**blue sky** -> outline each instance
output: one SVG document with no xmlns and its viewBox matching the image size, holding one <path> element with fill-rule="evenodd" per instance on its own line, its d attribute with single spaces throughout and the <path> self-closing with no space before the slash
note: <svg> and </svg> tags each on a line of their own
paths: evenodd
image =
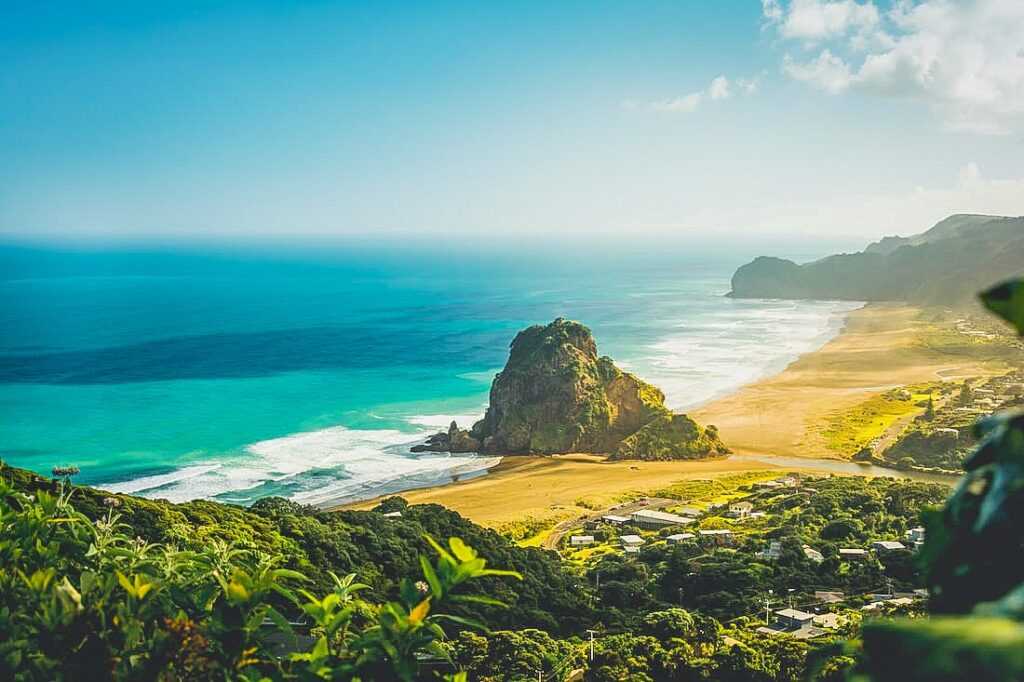
<svg viewBox="0 0 1024 682">
<path fill-rule="evenodd" d="M 465 2 L 27 3 L 0 12 L 0 236 L 20 240 L 432 237 L 459 239 L 544 234 L 661 235 L 723 234 L 864 236 L 919 231 L 951 211 L 1024 214 L 1024 4 L 1014 0 L 879 2 L 848 0 L 469 3 Z"/>
</svg>

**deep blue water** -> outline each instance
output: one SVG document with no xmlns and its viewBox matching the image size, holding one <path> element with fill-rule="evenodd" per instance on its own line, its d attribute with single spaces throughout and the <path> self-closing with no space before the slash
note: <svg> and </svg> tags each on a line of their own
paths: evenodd
<svg viewBox="0 0 1024 682">
<path fill-rule="evenodd" d="M 731 273 L 749 254 L 693 258 L 644 257 L 564 258 L 558 253 L 502 260 L 479 254 L 393 252 L 368 248 L 297 254 L 166 251 L 56 251 L 6 246 L 0 249 L 0 456 L 12 464 L 46 472 L 54 465 L 72 463 L 82 467 L 80 481 L 177 501 L 201 496 L 245 503 L 271 493 L 312 503 L 378 494 L 484 471 L 495 460 L 473 456 L 411 455 L 409 445 L 456 417 L 464 426 L 484 411 L 490 379 L 505 361 L 509 341 L 520 328 L 566 315 L 592 327 L 602 352 L 663 388 L 674 407 L 692 406 L 776 370 L 834 335 L 848 304 L 724 299 Z"/>
</svg>

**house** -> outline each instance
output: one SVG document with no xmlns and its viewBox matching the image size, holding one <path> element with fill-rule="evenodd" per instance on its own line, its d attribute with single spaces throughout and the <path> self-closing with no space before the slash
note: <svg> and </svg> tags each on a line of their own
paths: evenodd
<svg viewBox="0 0 1024 682">
<path fill-rule="evenodd" d="M 814 618 L 813 614 L 790 608 L 779 610 L 774 612 L 776 624 L 787 629 L 798 629 L 810 624 Z"/>
<path fill-rule="evenodd" d="M 583 546 L 593 544 L 595 540 L 594 536 L 590 535 L 574 535 L 570 537 L 570 546 Z"/>
<path fill-rule="evenodd" d="M 640 546 L 636 545 L 625 545 L 622 550 L 627 554 L 640 554 Z"/>
<path fill-rule="evenodd" d="M 757 554 L 760 558 L 773 561 L 779 559 L 782 552 L 781 541 L 771 541 L 768 547 Z"/>
<path fill-rule="evenodd" d="M 702 543 L 718 546 L 729 546 L 732 542 L 732 531 L 725 529 L 712 529 L 710 530 L 699 530 L 698 534 Z"/>
<path fill-rule="evenodd" d="M 619 540 L 624 547 L 633 546 L 638 547 L 644 543 L 644 540 L 641 536 L 633 534 L 619 536 Z"/>
<path fill-rule="evenodd" d="M 391 511 L 393 512 L 389 512 L 382 514 L 386 518 L 398 518 L 402 517 L 402 515 L 401 511 Z"/>
<path fill-rule="evenodd" d="M 918 545 L 924 542 L 925 536 L 925 531 L 924 527 L 916 527 L 906 530 L 905 537 L 911 544 Z"/>
<path fill-rule="evenodd" d="M 824 560 L 824 556 L 818 551 L 812 548 L 808 545 L 803 545 L 802 548 L 805 557 L 815 563 L 822 563 Z"/>
<path fill-rule="evenodd" d="M 665 538 L 668 544 L 679 544 L 696 538 L 696 535 L 692 533 L 681 533 L 677 534 L 670 535 Z"/>
<path fill-rule="evenodd" d="M 845 625 L 847 621 L 846 617 L 839 614 L 831 613 L 827 613 L 814 616 L 813 621 L 812 621 L 815 626 L 829 629 L 837 629 Z"/>
<path fill-rule="evenodd" d="M 622 525 L 627 523 L 631 520 L 627 517 L 615 515 L 606 515 L 601 517 L 603 521 L 604 521 L 613 525 Z"/>
<path fill-rule="evenodd" d="M 767 517 L 767 513 L 763 511 L 758 511 L 749 513 L 746 518 L 750 520 Z"/>
<path fill-rule="evenodd" d="M 866 550 L 857 548 L 841 548 L 839 551 L 839 558 L 845 560 L 863 560 L 868 558 L 868 553 Z"/>
<path fill-rule="evenodd" d="M 876 541 L 871 544 L 872 549 L 881 553 L 887 553 L 906 550 L 906 546 L 902 543 L 897 541 Z"/>
<path fill-rule="evenodd" d="M 695 519 L 665 512 L 653 510 L 641 510 L 634 512 L 631 516 L 631 520 L 634 525 L 647 529 L 653 529 L 676 525 L 684 525 L 693 523 Z"/>
<path fill-rule="evenodd" d="M 942 427 L 934 429 L 934 433 L 952 436 L 953 438 L 958 439 L 959 437 L 959 430 L 955 428 Z"/>
<path fill-rule="evenodd" d="M 742 501 L 738 502 L 730 503 L 727 515 L 736 518 L 742 518 L 749 514 L 753 509 L 753 504 L 748 501 Z"/>
</svg>

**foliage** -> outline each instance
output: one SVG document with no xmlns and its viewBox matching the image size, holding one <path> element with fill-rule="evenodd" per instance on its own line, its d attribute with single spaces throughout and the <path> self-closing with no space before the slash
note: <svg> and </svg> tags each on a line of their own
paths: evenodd
<svg viewBox="0 0 1024 682">
<path fill-rule="evenodd" d="M 331 574 L 333 588 L 322 597 L 300 587 L 309 582 L 301 572 L 281 567 L 281 556 L 214 539 L 198 550 L 131 537 L 119 511 L 120 499 L 107 497 L 107 514 L 95 522 L 72 505 L 73 489 L 27 495 L 2 478 L 0 488 L 0 678 L 15 680 L 69 680 L 384 679 L 413 680 L 432 673 L 420 669 L 424 658 L 447 660 L 442 623 L 482 630 L 482 624 L 446 611 L 449 604 L 500 606 L 497 599 L 464 591 L 464 584 L 490 578 L 519 577 L 515 572 L 487 568 L 487 562 L 461 540 L 452 536 L 445 548 L 429 537 L 425 538 L 438 556 L 435 563 L 420 555 L 421 582 L 402 579 L 397 599 L 373 604 L 356 596 L 368 586 Z M 289 620 L 301 615 L 308 619 L 301 645 Z"/>
</svg>

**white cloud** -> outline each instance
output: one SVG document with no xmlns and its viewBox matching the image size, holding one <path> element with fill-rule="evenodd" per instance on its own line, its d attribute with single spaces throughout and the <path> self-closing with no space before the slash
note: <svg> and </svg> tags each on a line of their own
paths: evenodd
<svg viewBox="0 0 1024 682">
<path fill-rule="evenodd" d="M 755 93 L 758 87 L 758 78 L 738 78 L 734 81 L 730 81 L 725 75 L 719 75 L 713 79 L 705 89 L 674 98 L 649 102 L 645 105 L 639 103 L 635 100 L 626 100 L 622 102 L 622 107 L 630 110 L 643 108 L 651 111 L 675 113 L 691 113 L 695 111 L 707 100 L 724 100 L 730 98 L 737 92 L 747 95 Z"/>
<path fill-rule="evenodd" d="M 730 84 L 727 78 L 723 75 L 715 78 L 711 83 L 708 89 L 708 93 L 711 99 L 716 100 L 729 98 L 730 94 Z"/>
<path fill-rule="evenodd" d="M 849 87 L 851 79 L 851 73 L 848 65 L 841 59 L 832 54 L 829 50 L 825 49 L 815 59 L 803 62 L 794 61 L 789 55 L 784 56 L 783 69 L 788 75 L 796 80 L 807 82 L 833 94 L 841 92 Z"/>
<path fill-rule="evenodd" d="M 684 113 L 693 113 L 698 107 L 703 97 L 703 93 L 699 92 L 695 92 L 687 95 L 657 102 L 650 103 L 650 109 L 654 111 Z"/>
<path fill-rule="evenodd" d="M 787 11 L 783 12 L 778 2 L 765 13 L 768 19 L 779 23 L 779 31 L 783 37 L 803 40 L 812 42 L 846 35 L 853 31 L 869 31 L 879 24 L 880 16 L 877 7 L 869 0 L 863 4 L 850 0 L 792 0 Z"/>
<path fill-rule="evenodd" d="M 915 97 L 932 105 L 948 129 L 986 133 L 1006 133 L 1024 129 L 1024 0 L 899 0 L 887 13 L 880 13 L 870 0 L 861 5 L 851 0 L 824 3 L 820 0 L 793 0 L 787 6 L 771 0 L 763 4 L 766 21 L 785 39 L 794 39 L 810 50 L 814 40 L 825 44 L 812 47 L 817 54 L 799 58 L 785 56 L 782 70 L 796 80 L 806 81 L 834 94 L 852 89 L 877 95 Z"/>
</svg>

